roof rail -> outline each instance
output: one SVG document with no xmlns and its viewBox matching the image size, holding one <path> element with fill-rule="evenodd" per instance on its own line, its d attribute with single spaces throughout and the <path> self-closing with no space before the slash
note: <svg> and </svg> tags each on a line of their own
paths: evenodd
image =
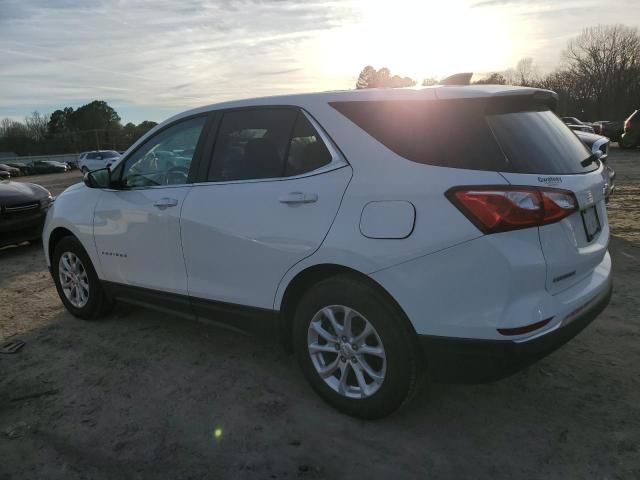
<svg viewBox="0 0 640 480">
<path fill-rule="evenodd" d="M 472 72 L 468 72 L 464 73 L 460 73 L 454 74 L 440 81 L 438 85 L 469 85 L 473 74 Z"/>
</svg>

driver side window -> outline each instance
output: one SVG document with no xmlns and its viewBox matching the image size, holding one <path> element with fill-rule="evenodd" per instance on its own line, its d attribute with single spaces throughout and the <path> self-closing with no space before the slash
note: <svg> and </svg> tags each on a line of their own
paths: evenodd
<svg viewBox="0 0 640 480">
<path fill-rule="evenodd" d="M 204 116 L 183 121 L 175 124 L 150 138 L 127 159 L 124 168 L 122 179 L 122 185 L 130 188 L 166 185 L 175 185 L 186 184 L 190 167 L 206 118 Z"/>
</svg>

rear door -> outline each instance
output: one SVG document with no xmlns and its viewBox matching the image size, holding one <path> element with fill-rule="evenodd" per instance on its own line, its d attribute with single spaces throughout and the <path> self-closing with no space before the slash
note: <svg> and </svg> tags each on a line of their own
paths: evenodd
<svg viewBox="0 0 640 480">
<path fill-rule="evenodd" d="M 194 185 L 185 199 L 181 220 L 182 241 L 188 278 L 188 288 L 194 308 L 204 316 L 209 309 L 221 308 L 220 302 L 272 309 L 277 286 L 287 270 L 297 262 L 310 255 L 320 246 L 336 215 L 344 192 L 351 177 L 351 169 L 312 118 L 298 108 L 277 108 L 269 107 L 221 112 L 211 159 L 206 177 Z"/>
<path fill-rule="evenodd" d="M 607 213 L 604 200 L 605 182 L 603 166 L 597 160 L 587 161 L 591 153 L 569 128 L 550 110 L 531 110 L 523 111 L 497 111 L 487 115 L 487 120 L 508 161 L 508 170 L 501 173 L 512 185 L 526 185 L 556 188 L 573 192 L 578 202 L 579 211 L 558 222 L 539 227 L 541 245 L 547 264 L 547 290 L 555 294 L 568 288 L 588 275 L 602 261 L 607 249 L 609 236 Z"/>
</svg>

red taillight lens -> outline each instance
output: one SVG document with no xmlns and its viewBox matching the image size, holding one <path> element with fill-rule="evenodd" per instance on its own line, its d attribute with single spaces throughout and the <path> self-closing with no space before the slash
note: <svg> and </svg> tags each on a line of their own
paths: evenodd
<svg viewBox="0 0 640 480">
<path fill-rule="evenodd" d="M 446 192 L 446 197 L 482 231 L 488 234 L 538 226 L 558 221 L 578 210 L 578 205 L 575 196 L 572 192 L 558 189 L 521 186 L 467 186 L 463 187 L 455 187 Z"/>
</svg>

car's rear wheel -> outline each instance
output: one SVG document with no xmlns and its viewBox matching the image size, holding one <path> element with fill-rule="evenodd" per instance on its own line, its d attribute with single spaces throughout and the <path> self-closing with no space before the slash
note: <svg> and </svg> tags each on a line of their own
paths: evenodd
<svg viewBox="0 0 640 480">
<path fill-rule="evenodd" d="M 110 310 L 112 303 L 106 295 L 89 257 L 80 243 L 76 238 L 69 236 L 63 238 L 56 244 L 51 258 L 52 272 L 57 291 L 63 303 L 68 311 L 75 316 L 84 319 L 96 319 L 102 317 Z"/>
<path fill-rule="evenodd" d="M 386 295 L 368 282 L 349 275 L 342 275 L 322 281 L 310 289 L 299 302 L 294 319 L 294 346 L 299 363 L 306 377 L 315 391 L 332 406 L 349 415 L 370 419 L 386 416 L 401 406 L 415 389 L 419 379 L 421 358 L 415 335 L 404 316 Z"/>
<path fill-rule="evenodd" d="M 89 171 L 87 167 L 83 166 L 81 169 L 82 174 L 86 174 Z"/>
</svg>

